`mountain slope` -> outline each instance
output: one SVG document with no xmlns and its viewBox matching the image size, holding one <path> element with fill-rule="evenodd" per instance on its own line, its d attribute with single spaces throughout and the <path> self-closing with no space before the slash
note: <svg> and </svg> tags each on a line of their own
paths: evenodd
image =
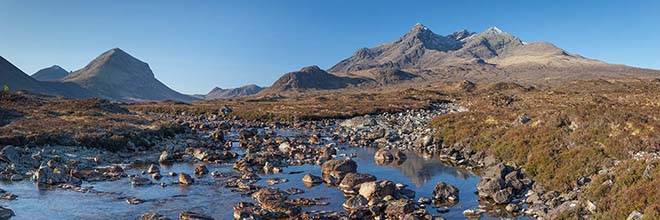
<svg viewBox="0 0 660 220">
<path fill-rule="evenodd" d="M 148 64 L 137 59 L 118 48 L 114 48 L 102 54 L 83 68 L 72 73 L 65 77 L 62 81 L 75 83 L 97 94 L 102 98 L 123 101 L 152 101 L 169 100 L 192 101 L 197 99 L 177 92 L 171 89 L 155 78 L 153 73 Z"/>
<path fill-rule="evenodd" d="M 249 84 L 251 85 L 248 85 L 236 88 L 226 89 L 219 88 L 217 87 L 212 90 L 207 94 L 202 96 L 203 98 L 207 100 L 218 99 L 222 99 L 238 97 L 242 97 L 252 95 L 257 93 L 264 89 L 264 88 L 258 86 L 253 84 Z"/>
<path fill-rule="evenodd" d="M 328 90 L 345 88 L 365 82 L 364 79 L 348 77 L 343 77 L 331 74 L 321 69 L 317 66 L 309 66 L 301 69 L 302 70 L 287 73 L 274 82 L 271 86 L 263 90 L 262 93 L 277 93 L 289 91 L 321 90 Z"/>
<path fill-rule="evenodd" d="M 57 65 L 55 65 L 50 67 L 42 69 L 32 75 L 32 79 L 33 78 L 39 81 L 58 81 L 66 77 L 69 73 L 68 71 Z"/>
<path fill-rule="evenodd" d="M 95 97 L 95 94 L 85 89 L 74 83 L 50 82 L 40 82 L 29 76 L 5 59 L 0 56 L 0 86 L 7 85 L 11 91 L 23 90 L 35 93 L 54 95 L 62 96 L 72 98 L 86 98 Z"/>
<path fill-rule="evenodd" d="M 38 81 L 32 78 L 19 69 L 7 60 L 0 56 L 0 87 L 4 87 L 5 84 L 9 87 L 10 91 L 24 90 L 39 93 L 51 93 L 50 89 L 43 85 Z"/>
</svg>

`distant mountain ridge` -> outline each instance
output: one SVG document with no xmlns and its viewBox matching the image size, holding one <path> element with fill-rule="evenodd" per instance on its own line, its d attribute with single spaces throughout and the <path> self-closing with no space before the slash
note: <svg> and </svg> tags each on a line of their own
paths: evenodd
<svg viewBox="0 0 660 220">
<path fill-rule="evenodd" d="M 84 98 L 95 97 L 118 101 L 132 102 L 141 101 L 160 101 L 164 100 L 191 101 L 199 99 L 179 93 L 171 89 L 156 79 L 148 64 L 139 60 L 118 48 L 115 48 L 105 52 L 81 69 L 71 73 L 58 66 L 43 69 L 33 75 L 44 81 L 39 81 L 29 76 L 0 56 L 0 84 L 7 84 L 11 91 L 25 90 L 31 92 L 63 96 L 73 98 Z"/>
<path fill-rule="evenodd" d="M 68 71 L 67 71 L 63 68 L 57 65 L 53 65 L 53 66 L 46 68 L 40 70 L 32 75 L 33 78 L 40 81 L 58 81 L 66 77 L 69 73 Z"/>
<path fill-rule="evenodd" d="M 265 89 L 254 84 L 249 84 L 251 85 L 247 85 L 240 87 L 236 88 L 224 89 L 217 87 L 213 88 L 207 95 L 201 95 L 202 98 L 207 100 L 220 99 L 234 98 L 248 96 L 255 94 Z"/>
<path fill-rule="evenodd" d="M 444 36 L 433 33 L 427 26 L 417 23 L 399 39 L 371 48 L 361 48 L 345 59 L 325 71 L 319 69 L 314 71 L 325 74 L 308 74 L 305 80 L 295 80 L 301 71 L 285 74 L 263 93 L 279 93 L 306 90 L 322 90 L 384 86 L 406 83 L 431 83 L 437 81 L 511 81 L 534 84 L 539 83 L 554 83 L 569 80 L 602 78 L 649 77 L 660 77 L 660 71 L 610 64 L 569 53 L 553 44 L 545 42 L 536 42 L 528 43 L 496 27 L 491 27 L 480 33 L 462 30 Z"/>
</svg>

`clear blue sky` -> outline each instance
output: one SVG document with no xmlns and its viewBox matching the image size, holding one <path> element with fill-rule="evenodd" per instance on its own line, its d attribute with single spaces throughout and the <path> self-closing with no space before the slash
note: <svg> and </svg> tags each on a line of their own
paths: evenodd
<svg viewBox="0 0 660 220">
<path fill-rule="evenodd" d="M 226 88 L 252 83 L 268 86 L 282 74 L 309 65 L 318 65 L 325 69 L 351 55 L 357 48 L 374 46 L 398 38 L 417 22 L 423 23 L 436 33 L 444 35 L 463 28 L 473 31 L 482 31 L 494 25 L 529 42 L 548 41 L 573 53 L 610 62 L 650 68 L 660 69 L 660 1 L 439 1 L 356 1 L 350 0 L 322 1 L 304 0 L 288 1 L 284 0 L 194 1 L 134 1 L 122 0 L 100 1 L 66 1 L 1 0 L 0 5 L 0 54 L 30 75 L 41 68 L 58 64 L 69 70 L 80 69 L 100 53 L 117 46 L 138 58 L 149 63 L 159 79 L 174 89 L 186 93 L 205 93 L 215 86 Z"/>
</svg>

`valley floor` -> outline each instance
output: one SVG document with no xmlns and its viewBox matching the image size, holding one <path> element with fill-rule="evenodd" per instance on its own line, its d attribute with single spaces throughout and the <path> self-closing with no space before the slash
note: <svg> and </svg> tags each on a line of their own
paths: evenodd
<svg viewBox="0 0 660 220">
<path fill-rule="evenodd" d="M 287 97 L 279 96 L 200 102 L 191 104 L 170 102 L 131 104 L 120 104 L 97 100 L 70 100 L 26 94 L 1 93 L 0 143 L 4 146 L 0 154 L 1 175 L 8 181 L 24 182 L 31 178 L 42 188 L 99 195 L 133 204 L 165 204 L 182 198 L 178 194 L 168 198 L 143 198 L 127 196 L 123 190 L 113 191 L 89 187 L 115 181 L 151 192 L 156 185 L 181 187 L 216 186 L 220 190 L 250 197 L 234 201 L 234 217 L 244 217 L 357 218 L 386 217 L 427 218 L 431 216 L 459 219 L 468 216 L 527 216 L 542 219 L 624 219 L 637 216 L 641 219 L 659 219 L 660 155 L 660 81 L 574 81 L 549 88 L 537 88 L 510 83 L 485 85 L 466 82 L 441 84 L 412 89 L 392 89 L 338 92 L 317 92 Z M 439 161 L 462 170 L 459 175 L 480 175 L 478 179 L 463 187 L 461 181 L 448 178 L 446 185 L 432 176 L 419 177 L 429 166 L 416 165 Z M 143 215 L 140 219 L 165 219 L 179 213 L 181 219 L 190 219 L 199 214 L 220 218 L 211 206 L 198 205 L 165 211 Z M 390 166 L 399 169 L 410 178 L 392 180 L 413 183 L 433 178 L 433 187 L 405 186 L 388 181 L 388 175 L 358 172 L 377 172 L 363 162 L 365 156 L 386 169 Z M 23 219 L 21 197 L 12 197 L 12 188 L 22 192 L 20 187 L 4 184 L 2 206 L 15 209 L 16 219 Z M 325 189 L 348 195 L 345 201 L 328 201 L 318 197 L 310 198 L 304 192 Z M 329 187 L 304 189 L 301 195 L 293 182 L 324 183 Z M 372 150 L 365 154 L 353 154 L 355 146 Z M 301 181 L 297 171 L 312 170 Z M 1 209 L 0 216 L 10 214 L 10 209 Z M 469 196 L 476 190 L 477 198 Z"/>
</svg>

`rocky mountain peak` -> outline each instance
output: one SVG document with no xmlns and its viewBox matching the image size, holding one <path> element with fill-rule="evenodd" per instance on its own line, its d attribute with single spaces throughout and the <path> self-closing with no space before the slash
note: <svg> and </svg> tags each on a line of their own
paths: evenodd
<svg viewBox="0 0 660 220">
<path fill-rule="evenodd" d="M 311 65 L 313 66 L 309 66 L 301 68 L 300 72 L 314 73 L 317 72 L 324 71 L 321 68 L 315 65 Z"/>
<path fill-rule="evenodd" d="M 40 70 L 32 75 L 32 77 L 40 81 L 58 81 L 66 77 L 69 73 L 68 71 L 61 67 L 57 65 L 53 65 L 53 66 L 46 68 Z"/>
</svg>

